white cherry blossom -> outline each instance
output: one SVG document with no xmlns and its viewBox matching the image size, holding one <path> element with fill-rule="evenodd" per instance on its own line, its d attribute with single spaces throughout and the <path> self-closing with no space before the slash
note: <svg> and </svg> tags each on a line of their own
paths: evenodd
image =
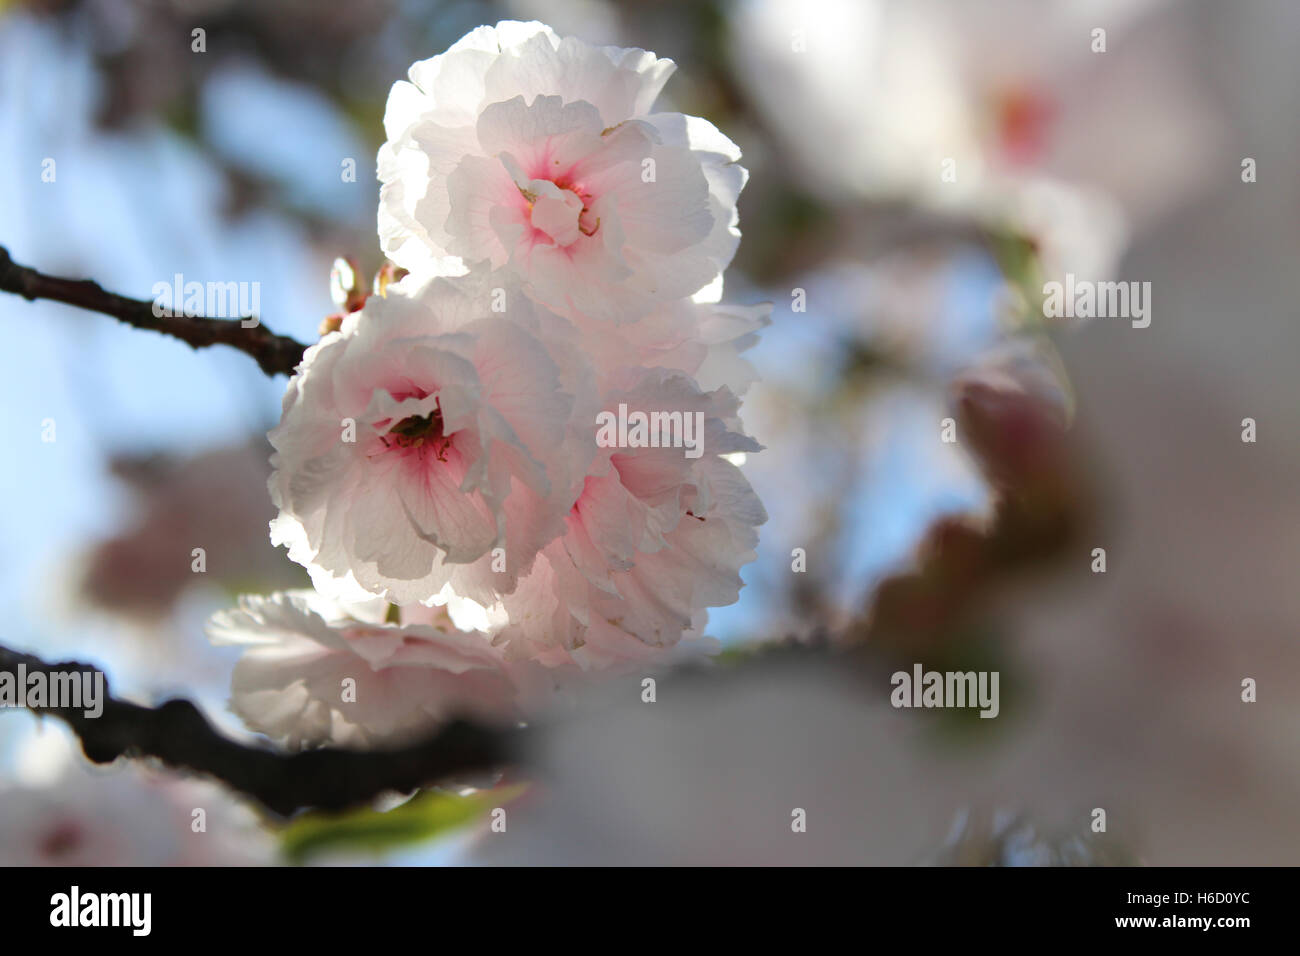
<svg viewBox="0 0 1300 956">
<path fill-rule="evenodd" d="M 675 65 L 642 50 L 592 46 L 570 37 L 561 38 L 543 24 L 508 21 L 473 31 L 443 54 L 413 65 L 409 80 L 394 85 L 385 114 L 387 141 L 378 153 L 382 188 L 378 227 L 385 254 L 411 271 L 461 272 L 479 261 L 518 273 L 533 296 L 563 314 L 626 321 L 666 302 L 694 294 L 717 279 L 734 254 L 739 237 L 736 202 L 746 178 L 737 146 L 703 118 L 649 110 Z"/>
<path fill-rule="evenodd" d="M 701 456 L 692 459 L 679 447 L 599 447 L 567 519 L 565 534 L 545 548 L 532 570 L 500 604 L 509 621 L 495 636 L 513 658 L 535 659 L 549 666 L 601 669 L 660 658 L 684 638 L 702 635 L 708 608 L 736 602 L 742 583 L 738 570 L 756 557 L 757 528 L 768 516 L 741 471 L 724 456 L 760 450 L 761 446 L 736 428 L 738 400 L 725 388 L 705 393 L 690 377 L 664 369 L 644 369 L 625 372 L 623 387 L 609 390 L 601 407 L 701 415 L 704 424 Z"/>
<path fill-rule="evenodd" d="M 510 589 L 540 548 L 559 533 L 584 463 L 573 447 L 577 434 L 571 422 L 586 378 L 580 353 L 565 341 L 567 323 L 533 304 L 516 289 L 494 285 L 496 276 L 478 275 L 416 283 L 410 279 L 375 297 L 309 350 L 286 392 L 281 423 L 268 435 L 275 450 L 270 490 L 279 513 L 271 525 L 273 542 L 288 545 L 290 557 L 308 568 L 317 587 L 329 595 L 351 599 L 374 593 L 399 603 L 432 602 L 448 584 L 460 595 L 488 604 Z"/>
<path fill-rule="evenodd" d="M 389 607 L 381 598 L 353 604 L 332 601 L 309 589 L 241 598 L 238 607 L 214 615 L 207 628 L 214 643 L 242 645 L 246 648 L 232 676 L 231 707 L 251 728 L 293 749 L 324 744 L 358 747 L 398 743 L 427 732 L 453 717 L 503 722 L 517 713 L 517 679 L 483 632 L 459 629 L 451 618 L 457 602 L 448 607 L 407 606 L 390 617 Z"/>
</svg>

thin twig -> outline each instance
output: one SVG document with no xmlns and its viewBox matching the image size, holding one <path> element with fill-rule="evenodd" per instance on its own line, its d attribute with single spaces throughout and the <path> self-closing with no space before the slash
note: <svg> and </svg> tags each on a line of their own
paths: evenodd
<svg viewBox="0 0 1300 956">
<path fill-rule="evenodd" d="M 274 333 L 261 324 L 246 328 L 241 321 L 183 315 L 155 315 L 154 302 L 128 298 L 107 291 L 94 281 L 54 277 L 14 262 L 5 248 L 0 245 L 0 290 L 22 296 L 30 301 L 49 300 L 108 315 L 136 328 L 157 332 L 177 338 L 196 349 L 217 345 L 226 345 L 249 354 L 268 375 L 291 374 L 301 358 L 306 346 L 292 338 Z"/>
<path fill-rule="evenodd" d="M 211 776 L 257 801 L 273 813 L 286 817 L 304 808 L 339 810 L 366 802 L 387 791 L 407 792 L 462 774 L 493 770 L 517 759 L 524 729 L 495 729 L 458 722 L 415 744 L 392 750 L 358 751 L 327 748 L 288 754 L 239 743 L 219 734 L 190 700 L 173 699 L 153 709 L 110 697 L 105 679 L 102 713 L 89 718 L 83 709 L 47 706 L 30 708 L 33 712 L 51 715 L 65 722 L 80 738 L 86 756 L 95 763 L 108 763 L 120 757 L 155 758 L 168 766 Z M 17 674 L 20 663 L 28 674 L 96 673 L 99 669 L 81 662 L 47 663 L 39 658 L 0 646 L 0 671 Z"/>
</svg>

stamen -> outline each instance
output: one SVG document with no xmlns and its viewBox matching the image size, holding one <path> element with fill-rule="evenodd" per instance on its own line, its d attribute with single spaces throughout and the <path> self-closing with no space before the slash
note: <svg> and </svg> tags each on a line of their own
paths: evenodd
<svg viewBox="0 0 1300 956">
<path fill-rule="evenodd" d="M 423 416 L 411 416 L 401 420 L 390 428 L 386 436 L 380 437 L 386 448 L 392 447 L 389 443 L 389 438 L 399 448 L 417 450 L 423 448 L 427 442 L 434 450 L 438 461 L 446 461 L 446 450 L 451 446 L 451 439 L 443 434 L 444 423 L 440 407 L 436 405 L 434 410 Z"/>
</svg>

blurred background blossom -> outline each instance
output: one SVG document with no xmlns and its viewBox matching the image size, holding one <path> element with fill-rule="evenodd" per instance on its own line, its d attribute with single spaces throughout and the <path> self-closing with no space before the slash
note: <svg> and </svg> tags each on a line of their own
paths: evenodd
<svg viewBox="0 0 1300 956">
<path fill-rule="evenodd" d="M 0 0 L 0 240 L 18 261 L 141 297 L 171 278 L 260 282 L 261 312 L 272 329 L 309 341 L 330 312 L 329 263 L 347 254 L 369 275 L 377 268 L 375 157 L 387 91 L 411 62 L 437 53 L 478 23 L 536 18 L 589 41 L 648 48 L 679 63 L 665 95 L 673 108 L 706 117 L 741 145 L 752 179 L 739 204 L 743 238 L 726 299 L 775 303 L 773 322 L 747 356 L 762 376 L 746 396 L 746 429 L 767 447 L 745 466 L 771 517 L 739 603 L 713 614 L 709 631 L 741 657 L 766 640 L 857 642 L 884 660 L 923 652 L 1002 662 L 1005 714 L 956 745 L 882 705 L 888 687 L 870 666 L 791 663 L 766 668 L 647 715 L 625 707 L 596 729 L 577 720 L 539 759 L 564 786 L 520 809 L 546 824 L 507 844 L 463 837 L 359 857 L 386 861 L 953 862 L 1294 863 L 1300 654 L 1294 490 L 1300 473 L 1297 150 L 1300 10 L 1285 0 L 1220 5 L 1209 0 L 668 0 L 366 0 L 347 4 L 242 0 Z M 9 645 L 102 663 L 118 691 L 143 702 L 185 692 L 233 735 L 248 734 L 225 707 L 234 655 L 203 640 L 200 623 L 237 593 L 296 586 L 303 576 L 267 539 L 266 438 L 283 389 L 238 353 L 203 352 L 59 306 L 2 298 L 0 486 L 0 608 Z M 61 733 L 15 715 L 0 719 L 0 834 L 53 833 L 46 842 L 0 837 L 13 861 L 169 862 L 195 862 L 183 787 L 135 767 L 92 773 Z M 1013 567 L 985 567 L 954 588 L 955 542 L 981 548 L 1011 526 L 999 469 L 971 441 L 941 442 L 943 419 L 1008 413 L 1025 401 L 1062 428 L 1071 452 L 1061 507 L 1070 531 Z M 1054 324 L 1041 316 L 1042 283 L 1065 276 L 1152 282 L 1154 323 L 1139 331 L 1118 319 Z M 217 826 L 247 861 L 275 862 L 271 839 L 236 802 Z M 84 825 L 137 833 L 126 848 L 72 838 Z M 1112 807 L 1111 838 L 1088 842 L 1087 811 Z M 789 806 L 812 806 L 808 841 L 790 843 Z M 907 612 L 913 594 L 942 621 L 925 632 Z M 1260 679 L 1259 704 L 1240 703 L 1241 678 Z M 1256 445 L 1239 441 L 1243 417 L 1260 423 Z M 1089 571 L 1093 547 L 1108 549 L 1107 574 Z M 207 550 L 208 574 L 190 572 L 192 548 Z M 1242 183 L 1242 158 L 1258 161 L 1259 182 Z M 806 549 L 807 573 L 791 573 L 791 549 Z M 57 442 L 40 442 L 42 420 L 57 423 Z M 1092 51 L 1094 28 L 1106 29 L 1106 52 Z"/>
</svg>

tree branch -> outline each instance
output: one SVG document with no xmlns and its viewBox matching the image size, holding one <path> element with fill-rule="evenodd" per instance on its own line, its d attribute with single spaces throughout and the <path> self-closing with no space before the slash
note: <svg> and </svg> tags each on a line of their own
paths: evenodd
<svg viewBox="0 0 1300 956">
<path fill-rule="evenodd" d="M 86 756 L 95 763 L 109 763 L 121 756 L 156 758 L 168 766 L 211 776 L 256 800 L 273 813 L 286 817 L 303 808 L 338 810 L 360 804 L 388 791 L 408 792 L 458 774 L 491 770 L 515 759 L 524 729 L 495 730 L 458 722 L 417 743 L 388 751 L 355 751 L 327 748 L 288 754 L 235 742 L 218 733 L 190 700 L 174 699 L 152 709 L 110 697 L 105 677 L 103 711 L 92 719 L 81 708 L 41 707 L 28 709 L 56 717 L 66 723 L 80 738 Z M 47 663 L 39 658 L 0 646 L 0 670 L 16 674 L 20 664 L 31 673 L 98 673 L 100 669 L 78 662 Z"/>
<path fill-rule="evenodd" d="M 240 321 L 181 315 L 155 316 L 153 302 L 128 298 L 106 291 L 93 280 L 76 280 L 51 276 L 13 262 L 6 248 L 0 245 L 0 290 L 22 296 L 30 301 L 45 299 L 108 315 L 136 328 L 158 332 L 178 339 L 196 349 L 217 345 L 226 345 L 251 355 L 268 375 L 291 374 L 301 358 L 306 346 L 292 338 L 274 333 L 260 324 L 250 328 L 243 327 Z"/>
</svg>

